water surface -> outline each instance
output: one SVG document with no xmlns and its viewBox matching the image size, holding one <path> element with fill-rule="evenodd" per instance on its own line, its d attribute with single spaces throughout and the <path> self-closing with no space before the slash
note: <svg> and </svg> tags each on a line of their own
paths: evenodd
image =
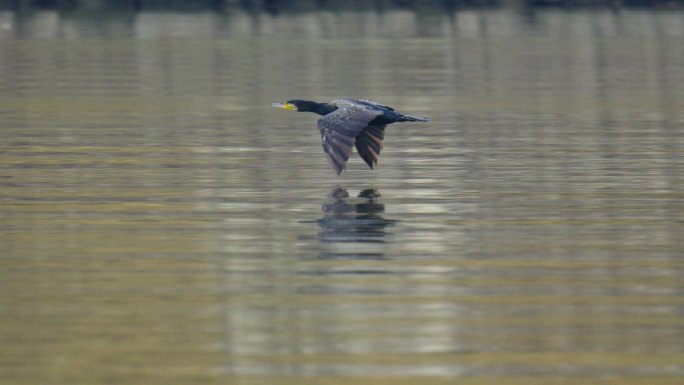
<svg viewBox="0 0 684 385">
<path fill-rule="evenodd" d="M 680 384 L 684 379 L 684 160 L 684 15 L 679 11 L 593 11 L 518 13 L 506 10 L 463 11 L 451 14 L 386 10 L 363 12 L 322 12 L 269 14 L 155 13 L 118 14 L 104 20 L 77 14 L 44 11 L 27 14 L 0 13 L 0 369 L 3 384 L 522 384 Z M 341 178 L 327 168 L 313 116 L 272 109 L 270 103 L 296 97 L 325 100 L 341 97 L 371 98 L 410 114 L 431 117 L 429 124 L 404 123 L 389 126 L 379 168 L 370 172 L 356 155 Z"/>
</svg>

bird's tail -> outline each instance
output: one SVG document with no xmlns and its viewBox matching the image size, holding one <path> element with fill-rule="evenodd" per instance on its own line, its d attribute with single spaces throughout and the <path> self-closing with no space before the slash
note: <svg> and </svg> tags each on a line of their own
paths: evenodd
<svg viewBox="0 0 684 385">
<path fill-rule="evenodd" d="M 423 122 L 427 122 L 430 120 L 427 118 L 422 117 L 407 115 L 402 115 L 396 120 L 399 122 L 412 121 Z"/>
</svg>

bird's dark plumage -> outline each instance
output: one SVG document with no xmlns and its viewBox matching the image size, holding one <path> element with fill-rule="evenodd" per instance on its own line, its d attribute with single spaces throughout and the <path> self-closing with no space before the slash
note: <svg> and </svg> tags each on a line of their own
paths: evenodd
<svg viewBox="0 0 684 385">
<path fill-rule="evenodd" d="M 281 103 L 273 103 L 273 106 L 290 110 L 313 112 L 323 116 L 318 121 L 318 127 L 321 133 L 323 149 L 332 168 L 339 175 L 345 168 L 352 151 L 352 147 L 356 147 L 358 153 L 371 169 L 378 163 L 378 156 L 383 148 L 384 132 L 387 125 L 392 123 L 410 121 L 425 122 L 429 119 L 399 113 L 390 107 L 367 100 L 345 99 L 339 99 L 326 103 L 320 103 L 298 99 L 294 99 Z"/>
</svg>

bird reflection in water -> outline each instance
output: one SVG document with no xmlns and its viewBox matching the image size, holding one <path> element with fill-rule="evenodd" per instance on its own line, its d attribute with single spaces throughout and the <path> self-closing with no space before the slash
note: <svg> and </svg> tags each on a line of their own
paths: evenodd
<svg viewBox="0 0 684 385">
<path fill-rule="evenodd" d="M 350 197 L 346 189 L 338 186 L 329 193 L 329 201 L 322 205 L 324 216 L 316 222 L 322 230 L 319 234 L 319 238 L 322 244 L 326 245 L 325 251 L 321 253 L 321 258 L 328 259 L 385 259 L 383 245 L 386 241 L 388 234 L 387 228 L 394 225 L 397 221 L 383 218 L 381 214 L 385 211 L 385 204 L 379 203 L 380 193 L 375 189 L 366 189 L 361 191 L 356 198 Z"/>
</svg>

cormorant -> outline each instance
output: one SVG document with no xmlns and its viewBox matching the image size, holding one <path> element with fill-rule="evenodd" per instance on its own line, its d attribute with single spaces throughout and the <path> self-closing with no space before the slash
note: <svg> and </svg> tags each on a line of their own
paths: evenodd
<svg viewBox="0 0 684 385">
<path fill-rule="evenodd" d="M 427 118 L 408 115 L 397 112 L 392 108 L 369 100 L 345 99 L 339 99 L 324 103 L 298 99 L 294 99 L 279 103 L 273 103 L 272 106 L 288 110 L 312 112 L 322 116 L 318 121 L 318 127 L 321 133 L 323 149 L 330 165 L 338 175 L 346 168 L 346 164 L 354 146 L 361 157 L 371 169 L 378 163 L 378 157 L 383 146 L 384 132 L 385 126 L 392 123 L 409 121 L 428 122 Z"/>
</svg>

